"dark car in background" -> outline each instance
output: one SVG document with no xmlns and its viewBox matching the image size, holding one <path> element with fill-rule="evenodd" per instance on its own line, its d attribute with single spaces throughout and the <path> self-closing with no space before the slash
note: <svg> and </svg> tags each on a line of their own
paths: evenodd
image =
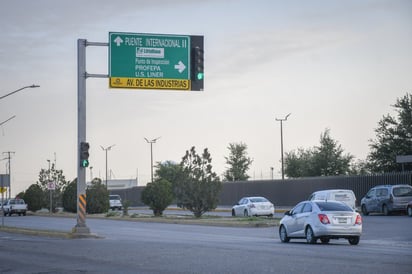
<svg viewBox="0 0 412 274">
<path fill-rule="evenodd" d="M 412 217 L 412 201 L 410 201 L 407 206 L 407 213 L 409 217 Z"/>
<path fill-rule="evenodd" d="M 382 213 L 387 216 L 393 212 L 404 212 L 407 210 L 407 206 L 410 201 L 412 201 L 412 186 L 404 184 L 398 185 L 382 185 L 376 186 L 370 189 L 366 195 L 362 198 L 361 203 L 361 210 L 364 215 L 368 215 L 368 214 L 373 212 L 378 213 Z"/>
</svg>

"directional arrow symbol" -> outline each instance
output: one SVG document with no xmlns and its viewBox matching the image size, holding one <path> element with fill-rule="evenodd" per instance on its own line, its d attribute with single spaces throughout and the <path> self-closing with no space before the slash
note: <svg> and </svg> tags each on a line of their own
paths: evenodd
<svg viewBox="0 0 412 274">
<path fill-rule="evenodd" d="M 182 61 L 179 61 L 178 64 L 177 64 L 173 67 L 178 70 L 179 73 L 182 73 L 185 69 L 186 67 Z"/>
<path fill-rule="evenodd" d="M 120 36 L 117 36 L 114 40 L 114 41 L 118 47 L 119 45 L 120 47 L 121 43 L 123 43 L 123 41 Z"/>
</svg>

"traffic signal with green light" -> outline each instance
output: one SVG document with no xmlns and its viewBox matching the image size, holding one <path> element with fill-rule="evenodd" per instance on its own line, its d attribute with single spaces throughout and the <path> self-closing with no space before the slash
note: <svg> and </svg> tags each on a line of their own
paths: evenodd
<svg viewBox="0 0 412 274">
<path fill-rule="evenodd" d="M 204 85 L 204 45 L 203 47 L 204 41 L 203 36 L 191 36 L 191 91 L 203 91 Z"/>
<path fill-rule="evenodd" d="M 88 161 L 89 155 L 89 147 L 90 149 L 89 143 L 85 142 L 81 142 L 80 145 L 80 167 L 87 168 L 89 165 L 89 159 Z"/>
</svg>

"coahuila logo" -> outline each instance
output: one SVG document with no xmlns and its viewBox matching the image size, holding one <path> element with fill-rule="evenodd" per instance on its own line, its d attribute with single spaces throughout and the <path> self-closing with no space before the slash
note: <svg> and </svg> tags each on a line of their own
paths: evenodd
<svg viewBox="0 0 412 274">
<path fill-rule="evenodd" d="M 136 57 L 151 58 L 164 58 L 164 48 L 150 48 L 142 47 L 138 48 L 137 46 L 136 51 Z"/>
</svg>

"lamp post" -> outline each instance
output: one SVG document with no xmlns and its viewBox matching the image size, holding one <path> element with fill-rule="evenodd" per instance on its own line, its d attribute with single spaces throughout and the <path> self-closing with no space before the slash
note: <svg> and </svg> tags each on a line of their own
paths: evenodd
<svg viewBox="0 0 412 274">
<path fill-rule="evenodd" d="M 157 143 L 155 142 L 161 137 L 157 137 L 157 138 L 150 140 L 146 139 L 148 138 L 143 138 L 147 141 L 146 142 L 150 144 L 151 154 L 151 181 L 153 184 L 153 151 L 152 149 L 153 143 Z"/>
<path fill-rule="evenodd" d="M 27 88 L 37 88 L 41 86 L 37 85 L 34 85 L 34 84 L 30 86 L 26 86 L 16 90 L 0 97 L 0 100 L 4 98 L 20 91 Z"/>
<path fill-rule="evenodd" d="M 112 149 L 111 148 L 115 146 L 115 144 L 112 145 L 105 148 L 102 145 L 101 147 L 103 151 L 104 149 L 106 156 L 105 154 L 106 158 L 106 190 L 108 187 L 107 183 L 108 181 L 108 151 Z"/>
<path fill-rule="evenodd" d="M 292 114 L 290 113 L 283 118 L 275 118 L 275 120 L 280 122 L 281 136 L 281 160 L 282 176 L 282 180 L 284 180 L 284 167 L 283 150 L 283 121 L 284 121 L 288 120 L 286 119 Z"/>
</svg>

